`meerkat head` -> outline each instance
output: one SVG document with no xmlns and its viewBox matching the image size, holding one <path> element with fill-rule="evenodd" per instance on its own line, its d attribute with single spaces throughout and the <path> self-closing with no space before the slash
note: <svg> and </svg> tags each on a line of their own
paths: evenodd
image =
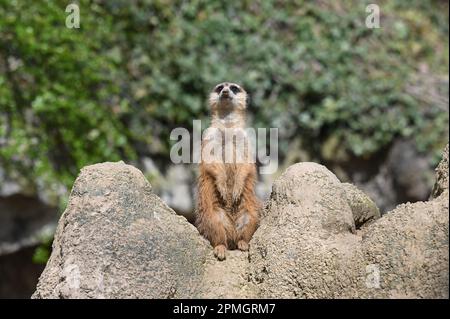
<svg viewBox="0 0 450 319">
<path fill-rule="evenodd" d="M 209 102 L 212 109 L 226 109 L 231 111 L 236 110 L 244 110 L 246 107 L 247 97 L 247 93 L 242 87 L 237 84 L 228 82 L 224 82 L 215 86 L 212 92 L 210 93 Z"/>
</svg>

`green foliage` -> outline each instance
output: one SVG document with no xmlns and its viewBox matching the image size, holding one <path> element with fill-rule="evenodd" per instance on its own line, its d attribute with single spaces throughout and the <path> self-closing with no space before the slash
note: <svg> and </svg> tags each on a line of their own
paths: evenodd
<svg viewBox="0 0 450 319">
<path fill-rule="evenodd" d="M 347 155 L 370 156 L 399 136 L 414 136 L 423 151 L 439 150 L 447 138 L 448 114 L 433 100 L 425 102 L 411 91 L 422 77 L 439 78 L 448 74 L 448 3 L 435 1 L 381 1 L 381 29 L 365 28 L 366 6 L 370 1 L 223 1 L 80 0 L 81 29 L 69 29 L 65 27 L 67 1 L 38 1 L 0 0 L 0 136 L 6 136 L 6 143 L 0 147 L 0 162 L 12 176 L 26 180 L 42 179 L 50 188 L 58 180 L 69 188 L 80 167 L 87 164 L 108 160 L 131 159 L 144 155 L 168 159 L 170 130 L 176 126 L 191 127 L 192 119 L 207 118 L 206 95 L 216 83 L 226 80 L 241 83 L 251 95 L 251 109 L 254 127 L 280 127 L 281 154 L 287 150 L 289 141 L 301 136 L 321 158 L 320 144 L 334 145 Z"/>
<path fill-rule="evenodd" d="M 32 259 L 33 263 L 40 264 L 45 264 L 48 260 L 50 256 L 51 251 L 51 247 L 53 240 L 53 236 L 45 236 L 47 237 L 41 239 L 41 243 L 35 250 Z"/>
<path fill-rule="evenodd" d="M 89 5 L 92 11 L 83 17 L 83 30 L 69 29 L 65 27 L 65 3 L 46 1 L 1 1 L 0 7 L 0 109 L 2 116 L 0 123 L 0 136 L 5 137 L 0 152 L 1 165 L 5 167 L 13 177 L 34 181 L 39 179 L 51 185 L 57 180 L 69 187 L 81 166 L 98 161 L 111 160 L 134 156 L 134 151 L 128 143 L 130 134 L 126 126 L 120 121 L 120 115 L 127 106 L 119 97 L 119 87 L 114 81 L 119 66 L 112 58 L 103 52 L 109 48 L 108 38 L 113 31 L 111 22 L 106 19 L 98 20 L 94 4 L 82 3 L 86 9 Z"/>
</svg>

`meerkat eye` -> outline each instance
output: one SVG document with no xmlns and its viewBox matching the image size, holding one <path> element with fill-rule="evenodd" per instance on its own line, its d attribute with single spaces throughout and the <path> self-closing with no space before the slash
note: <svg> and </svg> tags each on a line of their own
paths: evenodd
<svg viewBox="0 0 450 319">
<path fill-rule="evenodd" d="M 216 87 L 215 91 L 216 93 L 220 93 L 222 90 L 224 86 L 222 85 L 218 85 L 220 86 Z"/>
<path fill-rule="evenodd" d="M 241 91 L 240 88 L 234 85 L 231 85 L 230 87 L 231 91 L 235 94 L 239 93 Z"/>
</svg>

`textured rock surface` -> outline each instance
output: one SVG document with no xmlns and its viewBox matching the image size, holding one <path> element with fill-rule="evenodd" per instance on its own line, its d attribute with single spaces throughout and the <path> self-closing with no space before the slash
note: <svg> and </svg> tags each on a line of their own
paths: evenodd
<svg viewBox="0 0 450 319">
<path fill-rule="evenodd" d="M 315 298 L 400 298 L 404 297 L 421 298 L 448 298 L 448 191 L 442 191 L 440 196 L 432 201 L 401 205 L 383 217 L 364 227 L 358 233 L 354 233 L 354 222 L 373 221 L 378 217 L 377 212 L 358 190 L 340 183 L 325 167 L 310 163 L 292 165 L 275 183 L 271 197 L 265 209 L 265 217 L 251 242 L 250 257 L 250 274 L 260 297 Z M 448 181 L 448 147 L 437 170 L 437 189 L 445 189 L 445 177 Z M 348 201 L 343 200 L 344 194 Z"/>
<path fill-rule="evenodd" d="M 352 184 L 346 183 L 342 183 L 341 186 L 344 191 L 349 205 L 352 211 L 353 217 L 355 223 L 355 227 L 359 229 L 362 225 L 366 225 L 370 222 L 380 218 L 380 212 L 378 208 L 374 202 L 367 195 Z"/>
<path fill-rule="evenodd" d="M 438 197 L 446 191 L 448 192 L 449 184 L 449 177 L 448 179 L 449 171 L 449 158 L 448 160 L 449 152 L 449 146 L 448 143 L 444 151 L 442 160 L 441 161 L 436 169 L 436 180 L 432 193 L 432 198 L 436 198 Z"/>
<path fill-rule="evenodd" d="M 362 291 L 362 296 L 380 298 L 449 298 L 449 200 L 448 187 L 448 144 L 444 151 L 442 159 L 436 170 L 436 180 L 431 201 L 402 204 L 388 214 L 366 229 L 363 238 L 363 251 L 366 264 L 379 265 L 380 275 L 380 289 L 366 289 Z"/>
<path fill-rule="evenodd" d="M 349 289 L 360 272 L 353 260 L 359 257 L 354 255 L 361 254 L 359 237 L 354 235 L 355 225 L 351 208 L 348 203 L 345 192 L 337 178 L 322 165 L 311 163 L 300 163 L 289 167 L 286 171 L 274 184 L 271 197 L 266 208 L 266 216 L 252 239 L 250 253 L 252 279 L 257 286 L 261 297 L 276 298 L 331 298 L 350 294 Z"/>
<path fill-rule="evenodd" d="M 198 234 L 197 230 L 182 217 L 177 215 L 152 193 L 150 185 L 139 171 L 131 166 L 120 163 L 103 163 L 84 168 L 74 185 L 68 206 L 59 223 L 55 237 L 52 255 L 39 281 L 34 298 L 181 298 L 195 297 L 198 292 L 210 245 Z"/>
<path fill-rule="evenodd" d="M 372 289 L 362 286 L 360 295 L 364 297 L 377 298 L 448 298 L 449 281 L 448 238 L 448 195 L 446 199 L 400 205 L 366 229 L 362 242 L 364 257 L 363 264 L 379 268 L 380 288 Z"/>
<path fill-rule="evenodd" d="M 141 173 L 132 167 L 121 163 L 107 163 L 90 166 L 83 169 L 74 186 L 68 207 L 59 223 L 51 257 L 37 287 L 34 298 L 182 298 L 200 297 L 207 298 L 374 298 L 448 298 L 448 147 L 438 168 L 434 197 L 428 202 L 407 203 L 379 218 L 379 212 L 372 200 L 354 186 L 342 183 L 324 166 L 313 163 L 300 163 L 290 166 L 274 183 L 272 193 L 265 206 L 261 223 L 250 244 L 250 252 L 231 251 L 224 262 L 215 261 L 210 246 L 183 217 L 178 216 L 155 195 Z"/>
<path fill-rule="evenodd" d="M 205 265 L 205 274 L 201 286 L 201 291 L 200 296 L 203 298 L 257 298 L 257 293 L 254 286 L 249 279 L 249 257 L 248 252 L 243 252 L 236 250 L 227 252 L 227 259 L 223 261 L 219 261 L 214 258 L 209 260 Z"/>
</svg>

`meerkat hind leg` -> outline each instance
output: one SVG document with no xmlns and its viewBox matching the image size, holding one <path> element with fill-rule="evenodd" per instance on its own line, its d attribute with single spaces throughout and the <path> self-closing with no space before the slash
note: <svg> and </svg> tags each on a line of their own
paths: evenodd
<svg viewBox="0 0 450 319">
<path fill-rule="evenodd" d="M 239 240 L 237 246 L 239 250 L 244 251 L 248 251 L 249 247 L 249 245 L 246 241 L 242 240 Z"/>
<path fill-rule="evenodd" d="M 257 227 L 257 218 L 255 213 L 252 213 L 246 210 L 242 210 L 238 215 L 238 217 L 236 220 L 236 232 L 237 248 L 243 251 L 247 251 L 249 247 L 249 242 L 251 238 Z"/>
<path fill-rule="evenodd" d="M 210 241 L 214 249 L 214 255 L 220 260 L 226 259 L 226 251 L 228 247 L 229 242 L 235 237 L 235 232 L 232 223 L 229 219 L 226 213 L 223 209 L 219 209 L 211 216 L 209 216 L 208 221 L 205 226 L 205 232 L 206 236 Z"/>
</svg>

